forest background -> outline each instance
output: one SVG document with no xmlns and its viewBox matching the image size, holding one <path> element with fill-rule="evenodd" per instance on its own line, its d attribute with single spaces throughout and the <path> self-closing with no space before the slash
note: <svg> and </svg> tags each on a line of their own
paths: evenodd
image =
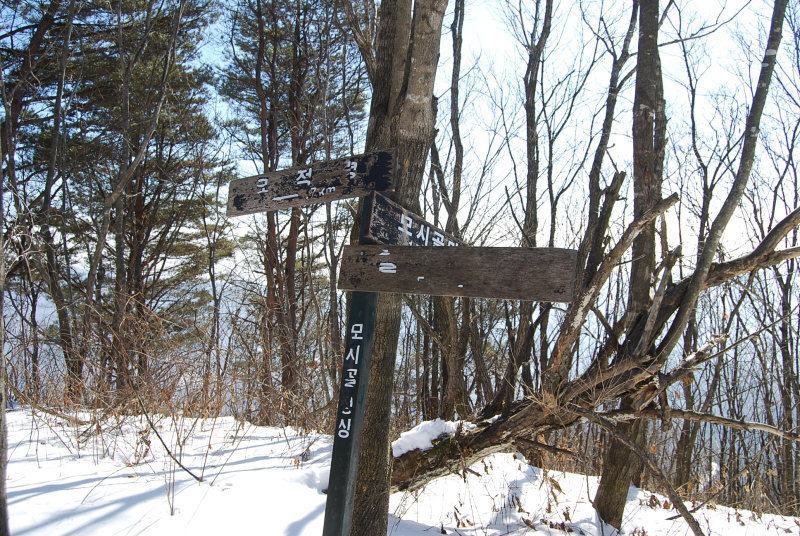
<svg viewBox="0 0 800 536">
<path fill-rule="evenodd" d="M 369 404 L 389 420 L 369 426 L 386 440 L 370 441 L 361 465 L 385 467 L 383 483 L 363 483 L 363 501 L 382 511 L 390 489 L 410 489 L 447 470 L 450 459 L 468 461 L 499 449 L 518 449 L 537 464 L 605 476 L 595 504 L 604 520 L 619 527 L 619 492 L 632 482 L 688 498 L 796 515 L 800 507 L 798 245 L 800 214 L 797 150 L 800 123 L 800 6 L 786 0 L 698 6 L 691 2 L 479 2 L 271 0 L 4 1 L 0 33 L 2 116 L 2 346 L 6 397 L 63 414 L 90 408 L 96 419 L 145 412 L 233 416 L 260 424 L 333 431 L 341 369 L 346 296 L 335 288 L 342 246 L 351 240 L 357 200 L 227 220 L 224 214 L 227 185 L 233 177 L 398 146 L 402 168 L 395 200 L 470 244 L 569 247 L 580 252 L 574 304 L 395 296 L 380 304 L 382 324 Z M 389 463 L 388 440 L 425 419 L 468 419 L 481 425 L 445 442 L 435 456 L 413 454 Z M 386 528 L 385 519 L 356 503 L 356 514 Z"/>
</svg>

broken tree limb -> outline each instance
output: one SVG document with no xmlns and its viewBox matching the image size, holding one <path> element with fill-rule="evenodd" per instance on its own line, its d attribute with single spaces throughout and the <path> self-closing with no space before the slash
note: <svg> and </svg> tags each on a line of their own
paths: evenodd
<svg viewBox="0 0 800 536">
<path fill-rule="evenodd" d="M 786 431 L 774 426 L 757 422 L 732 419 L 711 414 L 671 408 L 670 411 L 672 418 L 715 424 L 742 431 L 757 431 L 766 433 L 788 441 L 800 442 L 800 435 Z M 663 414 L 660 409 L 645 409 L 636 411 L 614 410 L 601 413 L 609 421 L 620 422 L 642 418 L 652 420 L 660 420 Z"/>
<path fill-rule="evenodd" d="M 662 214 L 678 201 L 678 194 L 673 194 L 663 200 L 640 218 L 629 225 L 616 245 L 608 252 L 588 285 L 577 290 L 575 299 L 569 307 L 558 338 L 555 343 L 549 361 L 547 369 L 543 374 L 543 386 L 551 392 L 555 392 L 558 387 L 564 380 L 561 373 L 565 367 L 573 345 L 577 339 L 589 313 L 593 306 L 600 292 L 613 271 L 632 244 L 634 239 L 646 228 L 648 224 Z"/>
</svg>

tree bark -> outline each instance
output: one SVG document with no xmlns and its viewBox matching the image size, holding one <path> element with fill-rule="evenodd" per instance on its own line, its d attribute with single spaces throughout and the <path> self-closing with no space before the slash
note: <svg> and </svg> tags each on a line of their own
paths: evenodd
<svg viewBox="0 0 800 536">
<path fill-rule="evenodd" d="M 654 207 L 660 199 L 666 130 L 660 60 L 657 42 L 660 10 L 658 0 L 642 0 L 640 5 L 637 68 L 633 115 L 633 162 L 634 218 L 640 218 Z M 636 455 L 618 439 L 614 438 L 606 448 L 601 479 L 594 501 L 599 516 L 608 524 L 620 529 L 629 488 L 637 470 L 641 470 L 641 463 Z M 652 306 L 651 290 L 655 269 L 655 224 L 652 220 L 633 241 L 629 293 L 626 314 L 628 325 Z M 623 425 L 621 431 L 638 443 L 642 442 L 647 426 L 640 422 Z M 636 347 L 649 352 L 650 341 L 643 341 L 645 345 Z M 630 403 L 623 400 L 623 408 Z"/>
<path fill-rule="evenodd" d="M 627 446 L 617 438 L 612 437 L 606 447 L 601 475 L 600 486 L 594 500 L 594 506 L 602 521 L 620 530 L 629 489 L 637 471 L 641 471 L 641 463 Z M 619 431 L 641 446 L 645 437 L 647 422 L 638 419 L 632 422 L 618 425 Z"/>
<path fill-rule="evenodd" d="M 394 200 L 403 206 L 418 212 L 418 198 L 428 153 L 434 135 L 435 107 L 433 88 L 438 60 L 441 29 L 447 0 L 419 0 L 414 3 L 413 14 L 411 0 L 384 0 L 380 7 L 376 54 L 376 75 L 373 79 L 373 93 L 367 137 L 367 151 L 385 147 L 396 147 L 398 156 L 397 183 Z M 378 536 L 386 533 L 388 525 L 388 508 L 391 467 L 390 440 L 389 436 L 394 365 L 400 328 L 401 296 L 394 294 L 381 294 L 378 299 L 376 330 L 367 396 L 352 527 L 352 536 Z M 413 65 L 413 69 L 406 69 L 406 61 Z"/>
<path fill-rule="evenodd" d="M 781 408 L 783 415 L 782 427 L 786 430 L 793 430 L 795 426 L 793 412 L 798 400 L 797 376 L 794 366 L 792 351 L 790 347 L 792 338 L 790 324 L 792 304 L 792 280 L 795 274 L 796 264 L 793 260 L 788 267 L 786 279 L 776 274 L 781 293 L 781 308 L 782 320 L 780 324 L 778 341 L 780 350 L 782 369 L 780 391 Z M 779 460 L 780 497 L 782 505 L 788 515 L 796 515 L 800 507 L 796 502 L 798 484 L 797 479 L 797 468 L 794 462 L 794 449 L 791 441 L 784 438 L 781 442 Z"/>
</svg>

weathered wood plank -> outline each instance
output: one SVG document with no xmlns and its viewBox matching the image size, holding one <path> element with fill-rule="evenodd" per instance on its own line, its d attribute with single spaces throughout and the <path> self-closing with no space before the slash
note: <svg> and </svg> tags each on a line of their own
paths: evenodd
<svg viewBox="0 0 800 536">
<path fill-rule="evenodd" d="M 577 251 L 557 248 L 465 247 L 440 247 L 355 245 L 344 248 L 338 288 L 346 290 L 511 299 L 552 302 L 568 302 L 573 299 L 577 257 Z"/>
<path fill-rule="evenodd" d="M 366 199 L 364 208 L 367 220 L 365 228 L 366 232 L 362 238 L 362 242 L 377 244 L 386 244 L 408 246 L 450 246 L 465 245 L 464 242 L 429 223 L 425 219 L 406 209 L 400 205 L 377 193 L 373 193 Z"/>
<path fill-rule="evenodd" d="M 395 159 L 393 151 L 380 151 L 312 164 L 305 166 L 230 181 L 227 208 L 227 216 L 237 216 L 326 202 L 340 199 L 365 196 L 374 191 L 385 191 L 393 189 L 393 183 Z"/>
</svg>

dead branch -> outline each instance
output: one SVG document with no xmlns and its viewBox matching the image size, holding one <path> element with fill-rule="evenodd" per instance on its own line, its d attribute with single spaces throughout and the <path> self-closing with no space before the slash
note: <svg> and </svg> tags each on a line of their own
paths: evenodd
<svg viewBox="0 0 800 536">
<path fill-rule="evenodd" d="M 65 421 L 74 426 L 83 426 L 90 423 L 75 416 L 69 415 L 57 408 L 49 407 L 38 403 L 33 400 L 11 383 L 7 383 L 7 388 L 13 393 L 15 398 L 20 401 L 25 405 L 29 406 L 40 412 L 54 416 Z"/>
<path fill-rule="evenodd" d="M 513 444 L 517 446 L 521 446 L 536 450 L 544 451 L 556 455 L 564 455 L 574 459 L 579 458 L 579 454 L 573 451 L 553 446 L 526 438 L 521 437 L 514 440 Z"/>
<path fill-rule="evenodd" d="M 678 409 L 670 408 L 671 417 L 687 420 L 725 426 L 736 430 L 747 431 L 760 431 L 789 441 L 800 442 L 800 435 L 786 431 L 774 426 L 758 422 L 731 419 L 711 414 Z M 636 411 L 616 410 L 602 413 L 603 417 L 614 422 L 622 422 L 642 418 L 652 420 L 659 420 L 664 416 L 660 409 L 644 409 Z"/>
<path fill-rule="evenodd" d="M 651 344 L 651 338 L 654 334 L 658 313 L 661 308 L 662 302 L 670 281 L 670 273 L 675 263 L 681 254 L 681 247 L 679 246 L 668 254 L 662 266 L 663 271 L 657 292 L 652 300 L 643 332 L 633 353 L 634 358 L 644 355 Z"/>
<path fill-rule="evenodd" d="M 589 284 L 579 290 L 574 301 L 569 307 L 558 338 L 555 343 L 548 365 L 548 369 L 543 376 L 547 377 L 549 381 L 543 383 L 553 391 L 561 381 L 559 372 L 564 366 L 570 354 L 570 350 L 578 337 L 589 313 L 605 283 L 625 253 L 631 246 L 634 240 L 647 226 L 651 222 L 667 210 L 679 200 L 677 194 L 673 194 L 659 203 L 640 218 L 629 225 L 618 242 L 605 257 Z"/>
</svg>

